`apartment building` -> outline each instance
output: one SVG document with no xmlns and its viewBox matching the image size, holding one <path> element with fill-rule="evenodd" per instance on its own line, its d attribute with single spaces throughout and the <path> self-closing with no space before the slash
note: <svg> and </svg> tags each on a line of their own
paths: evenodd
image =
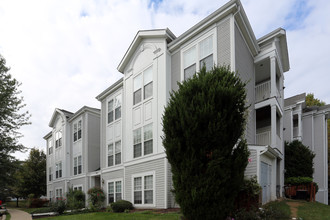
<svg viewBox="0 0 330 220">
<path fill-rule="evenodd" d="M 47 144 L 47 196 L 51 201 L 55 198 L 65 197 L 68 190 L 70 188 L 81 190 L 87 193 L 88 189 L 94 186 L 92 181 L 91 172 L 95 171 L 100 169 L 99 161 L 100 157 L 100 111 L 101 110 L 84 106 L 74 114 L 70 112 L 62 109 L 55 109 L 50 121 L 49 126 L 53 129 L 44 138 Z"/>
<path fill-rule="evenodd" d="M 111 85 L 96 97 L 101 102 L 100 121 L 99 164 L 100 170 L 84 170 L 86 178 L 83 190 L 88 187 L 96 185 L 102 187 L 107 196 L 105 205 L 123 199 L 130 201 L 138 208 L 168 208 L 177 206 L 172 193 L 172 177 L 170 164 L 168 163 L 162 141 L 162 117 L 164 109 L 170 96 L 170 92 L 178 89 L 177 83 L 187 79 L 200 70 L 203 64 L 209 69 L 216 65 L 229 65 L 232 71 L 237 72 L 243 81 L 247 82 L 247 104 L 249 108 L 245 135 L 251 153 L 246 171 L 246 176 L 256 176 L 263 189 L 262 203 L 267 202 L 281 196 L 284 183 L 283 108 L 284 104 L 283 83 L 284 78 L 283 74 L 289 70 L 289 61 L 285 29 L 279 28 L 259 39 L 256 39 L 240 0 L 232 0 L 177 37 L 168 29 L 141 30 L 137 33 L 118 66 L 118 71 L 124 76 L 119 80 Z M 67 147 L 67 161 L 61 165 L 66 169 L 66 179 L 61 186 L 63 190 L 67 187 L 74 171 L 72 149 Z M 53 116 L 50 125 L 54 130 L 44 138 L 56 143 L 56 132 L 62 127 L 57 127 L 55 118 L 60 116 Z M 68 146 L 72 145 L 74 136 L 68 132 Z M 52 162 L 48 161 L 47 166 L 56 166 L 59 160 L 54 158 Z M 64 111 L 56 110 L 61 117 L 66 117 Z M 83 160 L 89 160 L 89 156 L 82 153 Z M 74 131 L 72 125 L 64 130 Z M 64 129 L 69 123 L 60 124 Z M 55 191 L 54 184 L 48 183 Z M 70 117 L 65 121 L 71 121 Z"/>
<path fill-rule="evenodd" d="M 316 201 L 326 204 L 328 204 L 328 140 L 327 121 L 330 117 L 330 105 L 309 107 L 306 106 L 306 94 L 303 93 L 298 95 L 285 99 L 284 118 L 284 140 L 290 142 L 294 140 L 299 140 L 306 146 L 315 153 L 314 164 L 314 174 L 313 179 L 319 185 L 319 189 L 316 195 Z"/>
</svg>

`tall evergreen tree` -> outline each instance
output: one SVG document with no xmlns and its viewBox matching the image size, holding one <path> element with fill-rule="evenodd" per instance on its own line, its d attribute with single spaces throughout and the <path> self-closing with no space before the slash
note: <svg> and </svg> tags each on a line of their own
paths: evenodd
<svg viewBox="0 0 330 220">
<path fill-rule="evenodd" d="M 11 154 L 17 151 L 21 151 L 24 149 L 23 145 L 18 142 L 18 139 L 22 136 L 19 132 L 20 127 L 29 123 L 28 120 L 30 116 L 28 112 L 23 112 L 22 109 L 25 105 L 23 103 L 23 99 L 20 95 L 18 88 L 21 84 L 9 74 L 9 69 L 6 65 L 5 59 L 0 55 L 0 198 L 7 196 L 5 192 L 8 192 L 8 185 L 10 185 L 13 180 L 13 174 L 15 171 L 15 166 L 12 164 L 15 159 Z"/>
<path fill-rule="evenodd" d="M 186 218 L 190 220 L 197 219 L 225 219 L 233 210 L 233 204 L 244 178 L 244 172 L 248 162 L 248 154 L 247 145 L 243 136 L 246 124 L 246 96 L 245 85 L 235 73 L 231 72 L 228 67 L 215 67 L 209 72 L 204 68 L 192 78 L 179 85 L 179 90 L 172 93 L 163 116 L 163 129 L 164 133 L 163 142 L 173 175 L 173 183 L 176 200 Z"/>
</svg>

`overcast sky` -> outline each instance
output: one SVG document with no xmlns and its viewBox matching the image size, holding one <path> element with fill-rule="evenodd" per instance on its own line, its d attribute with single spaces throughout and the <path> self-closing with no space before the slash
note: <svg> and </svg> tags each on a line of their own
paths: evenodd
<svg viewBox="0 0 330 220">
<path fill-rule="evenodd" d="M 27 148 L 36 147 L 42 149 L 46 146 L 43 136 L 52 130 L 48 125 L 55 108 L 61 108 L 73 112 L 85 105 L 100 108 L 100 103 L 94 98 L 123 75 L 116 70 L 118 65 L 138 30 L 145 29 L 159 29 L 168 27 L 174 34 L 178 36 L 227 2 L 226 0 L 148 0 L 4 0 L 0 0 L 0 53 L 7 61 L 7 66 L 11 68 L 10 74 L 22 83 L 21 89 L 26 103 L 26 108 L 32 115 L 31 120 L 32 124 L 21 129 L 24 136 L 21 141 Z M 291 70 L 285 74 L 285 97 L 289 97 L 303 92 L 314 93 L 316 97 L 330 104 L 330 42 L 330 0 L 241 0 L 255 34 L 259 38 L 279 27 L 285 28 L 287 32 L 289 55 Z M 28 154 L 19 153 L 15 155 L 21 159 L 26 159 Z"/>
</svg>

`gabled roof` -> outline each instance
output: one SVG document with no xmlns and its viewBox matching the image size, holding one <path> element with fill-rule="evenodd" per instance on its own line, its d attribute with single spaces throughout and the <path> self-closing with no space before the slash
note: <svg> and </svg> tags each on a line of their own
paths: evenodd
<svg viewBox="0 0 330 220">
<path fill-rule="evenodd" d="M 83 107 L 73 114 L 71 118 L 70 117 L 69 122 L 71 122 L 82 114 L 86 112 L 91 112 L 99 115 L 100 113 L 100 109 L 90 107 L 86 106 L 83 106 Z"/>
<path fill-rule="evenodd" d="M 253 31 L 245 12 L 240 1 L 238 0 L 232 0 L 227 3 L 211 14 L 189 29 L 174 40 L 168 45 L 169 50 L 172 52 L 180 47 L 184 43 L 188 41 L 198 34 L 205 30 L 211 25 L 219 21 L 224 18 L 231 13 L 235 14 L 235 18 L 238 24 L 242 30 L 244 36 L 252 52 L 255 56 L 259 51 L 260 49 Z"/>
<path fill-rule="evenodd" d="M 288 52 L 287 41 L 286 36 L 286 32 L 284 29 L 280 28 L 277 29 L 262 37 L 257 40 L 259 45 L 265 44 L 266 43 L 270 41 L 272 41 L 276 38 L 278 38 L 279 39 L 280 49 L 278 52 L 280 52 L 281 64 L 282 62 L 283 67 L 283 71 L 286 72 L 290 69 L 289 57 Z"/>
<path fill-rule="evenodd" d="M 112 92 L 122 86 L 123 81 L 123 77 L 121 78 L 106 89 L 102 92 L 95 98 L 99 101 L 100 101 L 107 96 Z"/>
<path fill-rule="evenodd" d="M 305 102 L 306 97 L 306 93 L 301 93 L 303 94 L 299 94 L 295 96 L 290 97 L 284 100 L 284 105 L 285 107 L 297 104 L 299 102 Z"/>
<path fill-rule="evenodd" d="M 119 72 L 123 73 L 125 67 L 129 61 L 131 56 L 132 56 L 142 40 L 144 39 L 151 38 L 164 38 L 169 42 L 176 38 L 174 34 L 167 28 L 165 29 L 143 30 L 138 31 L 136 35 L 125 54 L 117 68 Z"/>
<path fill-rule="evenodd" d="M 73 116 L 73 113 L 66 110 L 56 108 L 54 111 L 54 112 L 49 123 L 49 126 L 52 127 L 53 127 L 54 124 L 57 117 L 57 115 L 61 115 L 62 118 L 68 120 Z"/>
</svg>

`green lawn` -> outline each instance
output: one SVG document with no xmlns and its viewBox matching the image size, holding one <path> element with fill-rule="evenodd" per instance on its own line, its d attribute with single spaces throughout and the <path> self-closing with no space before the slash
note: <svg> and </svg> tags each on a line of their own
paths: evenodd
<svg viewBox="0 0 330 220">
<path fill-rule="evenodd" d="M 316 202 L 307 202 L 301 201 L 301 206 L 298 207 L 298 217 L 303 218 L 303 220 L 330 220 L 330 206 L 326 205 Z"/>
<path fill-rule="evenodd" d="M 110 219 L 123 220 L 128 220 L 126 219 L 135 220 L 180 220 L 181 218 L 181 214 L 175 213 L 171 213 L 161 214 L 155 213 L 148 211 L 144 212 L 126 213 L 118 213 L 100 212 L 83 214 L 56 216 L 58 217 L 41 218 L 44 220 L 91 220 L 89 219 L 98 220 Z"/>
</svg>

